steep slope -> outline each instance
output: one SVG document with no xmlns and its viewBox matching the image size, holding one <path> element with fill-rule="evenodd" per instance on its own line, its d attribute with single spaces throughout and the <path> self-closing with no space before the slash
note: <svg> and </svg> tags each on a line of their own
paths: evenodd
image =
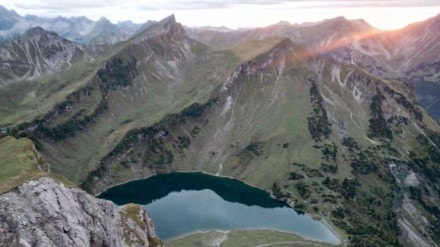
<svg viewBox="0 0 440 247">
<path fill-rule="evenodd" d="M 7 136 L 0 139 L 0 153 L 2 158 L 0 165 L 0 245 L 5 246 L 104 246 L 161 246 L 160 242 L 155 235 L 154 226 L 143 208 L 138 205 L 130 204 L 119 208 L 110 202 L 105 200 L 97 199 L 78 189 L 73 187 L 69 181 L 58 175 L 50 173 L 50 168 L 38 152 L 30 140 L 22 138 L 18 139 Z"/>
<path fill-rule="evenodd" d="M 410 84 L 414 87 L 419 101 L 424 108 L 438 121 L 440 117 L 440 108 L 438 66 L 438 59 L 436 55 L 440 49 L 438 31 L 440 24 L 440 17 L 436 16 L 423 22 L 413 24 L 400 30 L 383 32 L 375 29 L 362 20 L 347 20 L 342 17 L 326 20 L 316 23 L 293 25 L 281 23 L 262 28 L 232 31 L 218 31 L 210 29 L 189 29 L 190 36 L 214 48 L 221 49 L 234 46 L 246 41 L 280 37 L 286 37 L 301 45 L 313 54 L 323 54 L 328 55 L 341 62 L 357 65 L 380 77 L 397 79 Z"/>
<path fill-rule="evenodd" d="M 166 114 L 180 111 L 194 102 L 206 100 L 212 90 L 223 81 L 238 62 L 230 52 L 213 52 L 205 46 L 188 38 L 181 25 L 175 22 L 174 15 L 149 28 L 120 46 L 116 52 L 105 61 L 104 65 L 87 76 L 87 81 L 74 91 L 66 95 L 64 99 L 45 113 L 39 115 L 37 119 L 17 126 L 17 131 L 22 134 L 28 133 L 40 141 L 42 151 L 50 162 L 59 166 L 53 167 L 54 171 L 59 172 L 76 182 L 86 177 L 89 169 L 94 169 L 98 164 L 99 160 L 111 150 L 129 130 L 151 124 L 161 120 Z"/>
<path fill-rule="evenodd" d="M 425 21 L 413 24 L 405 28 L 394 31 L 371 33 L 362 36 L 354 37 L 352 41 L 338 44 L 330 49 L 325 49 L 325 52 L 337 60 L 342 62 L 355 64 L 363 68 L 380 77 L 398 79 L 407 83 L 414 87 L 418 99 L 423 107 L 434 117 L 438 120 L 440 119 L 439 104 L 440 100 L 438 92 L 440 91 L 439 76 L 439 62 L 437 54 L 440 49 L 440 38 L 437 33 L 440 27 L 440 16 L 436 16 Z"/>
<path fill-rule="evenodd" d="M 417 97 L 423 107 L 440 123 L 440 79 L 439 68 L 440 60 L 436 55 L 440 50 L 440 38 L 438 35 L 440 28 L 440 15 L 423 22 L 411 25 L 397 32 L 398 41 L 400 41 L 399 48 L 396 52 L 396 58 L 404 55 L 404 61 L 395 61 L 402 64 L 398 68 L 401 73 L 400 78 L 413 86 L 417 94 Z"/>
<path fill-rule="evenodd" d="M 81 60 L 93 60 L 93 57 L 99 52 L 100 48 L 96 47 L 89 47 L 69 41 L 59 36 L 53 32 L 49 32 L 39 27 L 30 29 L 20 37 L 14 40 L 4 43 L 0 45 L 0 65 L 2 69 L 0 73 L 1 82 L 0 87 L 9 83 L 26 79 L 36 79 L 47 74 L 52 74 L 68 67 Z"/>
</svg>

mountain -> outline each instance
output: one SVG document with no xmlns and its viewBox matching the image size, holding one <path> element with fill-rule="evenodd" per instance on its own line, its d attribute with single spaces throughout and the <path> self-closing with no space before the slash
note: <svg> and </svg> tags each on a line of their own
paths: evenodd
<svg viewBox="0 0 440 247">
<path fill-rule="evenodd" d="M 358 54 L 353 48 L 362 41 L 377 42 L 385 35 L 361 20 L 351 21 L 341 17 L 312 24 L 293 25 L 280 23 L 264 28 L 233 31 L 184 28 L 172 15 L 115 46 L 105 47 L 86 67 L 83 61 L 74 61 L 71 66 L 43 77 L 15 82 L 0 88 L 0 124 L 5 135 L 27 137 L 32 140 L 55 174 L 61 174 L 89 192 L 97 193 L 112 185 L 160 173 L 179 171 L 200 171 L 236 178 L 269 191 L 276 198 L 293 202 L 295 208 L 326 219 L 346 236 L 344 242 L 353 246 L 440 245 L 439 230 L 440 127 L 419 104 L 413 88 L 390 73 L 381 74 L 374 70 L 376 56 L 366 54 L 364 63 L 351 54 Z"/>
<path fill-rule="evenodd" d="M 286 37 L 308 49 L 311 53 L 328 55 L 338 61 L 359 66 L 380 77 L 400 80 L 409 84 L 415 88 L 417 97 L 421 104 L 436 120 L 440 122 L 440 100 L 439 96 L 440 89 L 438 73 L 438 60 L 436 51 L 440 50 L 440 41 L 436 34 L 440 25 L 440 17 L 436 16 L 423 22 L 413 24 L 400 30 L 392 31 L 382 31 L 375 29 L 363 20 L 348 20 L 343 17 L 325 20 L 317 23 L 296 24 L 280 23 L 268 27 L 243 30 L 222 31 L 188 28 L 191 37 L 214 48 L 223 49 L 236 45 L 247 40 L 258 40 L 273 37 Z"/>
<path fill-rule="evenodd" d="M 91 245 L 106 246 L 161 246 L 160 240 L 156 236 L 153 224 L 143 208 L 139 205 L 129 204 L 119 208 L 109 201 L 96 198 L 73 186 L 65 179 L 50 173 L 50 168 L 35 148 L 31 141 L 24 138 L 16 139 L 10 137 L 0 138 L 0 152 L 2 156 L 0 178 L 0 241 L 3 246 L 87 246 Z"/>
<path fill-rule="evenodd" d="M 52 74 L 71 66 L 79 61 L 93 61 L 93 57 L 97 55 L 102 47 L 97 47 L 87 46 L 72 42 L 60 36 L 56 33 L 47 31 L 38 26 L 30 29 L 18 38 L 10 41 L 6 42 L 0 44 L 0 65 L 3 69 L 0 73 L 2 80 L 0 87 L 12 82 L 27 79 L 35 79 L 48 74 Z"/>
<path fill-rule="evenodd" d="M 19 16 L 16 12 L 12 10 L 8 10 L 2 6 L 0 4 L 0 30 L 7 30 L 11 28 L 16 23 Z"/>
<path fill-rule="evenodd" d="M 35 27 L 41 27 L 47 30 L 55 32 L 67 39 L 77 42 L 87 44 L 113 44 L 127 39 L 138 32 L 149 26 L 150 22 L 142 24 L 132 23 L 131 21 L 127 21 L 114 24 L 104 17 L 97 21 L 93 21 L 85 17 L 73 17 L 67 18 L 59 16 L 54 18 L 43 18 L 33 15 L 20 16 L 15 11 L 7 9 L 0 5 L 0 41 L 12 39 L 22 34 L 29 29 Z"/>
<path fill-rule="evenodd" d="M 438 72 L 438 65 L 439 61 L 436 52 L 440 50 L 440 40 L 436 35 L 440 27 L 440 15 L 422 22 L 413 24 L 399 30 L 366 35 L 355 40 L 355 41 L 338 48 L 331 52 L 333 57 L 341 61 L 353 63 L 364 68 L 377 75 L 382 77 L 404 81 L 414 87 L 419 101 L 424 108 L 438 121 L 440 120 L 440 100 L 439 96 L 440 88 Z"/>
<path fill-rule="evenodd" d="M 127 21 L 116 24 L 111 23 L 109 20 L 103 17 L 94 24 L 93 29 L 87 34 L 83 38 L 83 42 L 90 44 L 114 44 L 121 41 L 128 39 L 139 31 L 147 28 L 155 22 L 147 22 L 142 25 L 132 23 L 131 21 Z"/>
<path fill-rule="evenodd" d="M 285 22 L 280 22 L 270 26 L 261 28 L 256 28 L 232 30 L 208 28 L 187 28 L 188 34 L 191 37 L 211 47 L 219 49 L 231 47 L 245 41 L 254 40 L 262 40 L 275 37 L 285 37 L 304 47 L 309 49 L 328 48 L 327 46 L 336 43 L 345 43 L 354 36 L 366 35 L 364 33 L 373 33 L 378 31 L 363 20 L 348 20 L 343 16 L 314 23 L 292 24 Z"/>
</svg>

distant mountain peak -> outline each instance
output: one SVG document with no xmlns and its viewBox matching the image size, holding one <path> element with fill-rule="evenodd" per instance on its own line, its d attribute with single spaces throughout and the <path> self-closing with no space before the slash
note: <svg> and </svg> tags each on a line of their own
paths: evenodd
<svg viewBox="0 0 440 247">
<path fill-rule="evenodd" d="M 378 30 L 369 24 L 369 23 L 362 19 L 347 19 L 347 18 L 343 16 L 339 16 L 331 19 L 326 19 L 322 21 L 316 23 L 311 25 L 321 25 L 324 27 L 334 29 L 339 29 L 348 31 L 350 30 L 356 32 L 372 31 L 376 30 Z"/>
<path fill-rule="evenodd" d="M 162 34 L 167 33 L 171 34 L 174 37 L 182 37 L 186 35 L 186 32 L 184 28 L 180 23 L 176 22 L 176 20 L 174 14 L 171 15 L 154 24 L 142 31 L 140 36 L 137 38 L 143 39 Z"/>
<path fill-rule="evenodd" d="M 107 22 L 111 23 L 111 21 L 107 18 L 103 16 L 98 20 L 98 24 L 100 22 L 108 23 Z"/>
<path fill-rule="evenodd" d="M 4 7 L 1 4 L 0 6 L 0 30 L 6 30 L 12 28 L 17 21 L 18 17 L 19 17 L 17 13 L 13 10 L 9 10 Z"/>
<path fill-rule="evenodd" d="M 7 14 L 15 16 L 19 16 L 18 15 L 15 11 L 11 9 L 12 10 L 9 10 L 5 7 L 1 5 L 0 6 L 0 14 L 2 15 Z"/>
<path fill-rule="evenodd" d="M 171 15 L 163 19 L 157 23 L 159 27 L 160 26 L 164 28 L 168 29 L 176 24 L 177 24 L 176 19 L 174 14 Z"/>
<path fill-rule="evenodd" d="M 279 21 L 279 22 L 274 25 L 291 25 L 291 23 L 287 21 Z"/>
<path fill-rule="evenodd" d="M 30 29 L 26 31 L 23 35 L 23 37 L 31 37 L 39 35 L 43 35 L 48 33 L 52 33 L 58 36 L 55 32 L 50 32 L 46 30 L 39 26 L 31 28 Z"/>
<path fill-rule="evenodd" d="M 174 24 L 176 23 L 176 19 L 174 14 L 171 14 L 171 15 L 167 17 L 160 21 L 161 23 L 165 23 Z"/>
</svg>

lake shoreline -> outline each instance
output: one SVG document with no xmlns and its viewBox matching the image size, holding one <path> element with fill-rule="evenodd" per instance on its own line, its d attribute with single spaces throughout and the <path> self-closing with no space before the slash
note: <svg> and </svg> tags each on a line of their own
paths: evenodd
<svg viewBox="0 0 440 247">
<path fill-rule="evenodd" d="M 304 236 L 300 234 L 284 231 L 270 229 L 258 228 L 249 228 L 249 229 L 227 230 L 206 230 L 196 231 L 173 238 L 169 239 L 168 239 L 164 241 L 165 245 L 170 242 L 186 238 L 187 237 L 198 234 L 208 234 L 212 232 L 227 234 L 234 232 L 253 232 L 264 231 L 278 233 L 288 234 L 299 238 L 306 241 L 310 241 L 318 243 L 326 244 L 334 246 L 339 246 L 343 242 L 340 242 L 336 244 Z"/>
<path fill-rule="evenodd" d="M 214 177 L 231 179 L 239 181 L 248 186 L 267 192 L 271 198 L 284 203 L 289 207 L 295 210 L 294 207 L 294 203 L 288 198 L 275 198 L 271 192 L 263 188 L 254 185 L 247 182 L 242 179 L 237 178 L 230 176 L 215 174 L 209 172 L 203 171 L 177 171 L 173 172 L 163 173 L 158 174 L 154 174 L 146 177 L 134 179 L 117 184 L 107 187 L 98 194 L 93 196 L 98 197 L 105 192 L 114 187 L 124 185 L 132 182 L 137 181 L 148 179 L 155 176 L 168 174 L 173 173 L 199 173 L 210 176 Z M 329 229 L 338 240 L 340 242 L 337 244 L 342 244 L 344 241 L 338 232 L 326 221 L 324 217 L 304 212 L 306 215 L 315 220 L 322 223 L 325 227 Z M 284 232 L 290 234 L 299 236 L 305 239 L 309 239 L 309 238 L 302 236 L 302 235 L 289 232 Z M 183 236 L 194 234 L 200 232 L 196 231 Z M 327 242 L 314 239 L 310 239 L 315 241 L 327 243 Z M 271 229 L 264 229 L 271 231 L 278 231 Z M 257 229 L 247 229 L 250 230 L 259 230 Z M 201 232 L 208 232 L 210 231 L 199 231 Z M 220 229 L 215 231 L 221 231 Z M 282 230 L 277 232 L 283 232 Z M 246 228 L 242 230 L 247 230 Z"/>
</svg>

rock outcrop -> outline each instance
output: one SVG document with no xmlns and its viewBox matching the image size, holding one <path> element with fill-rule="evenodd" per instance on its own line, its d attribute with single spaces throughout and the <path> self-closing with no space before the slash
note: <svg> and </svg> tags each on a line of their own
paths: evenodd
<svg viewBox="0 0 440 247">
<path fill-rule="evenodd" d="M 132 204 L 118 207 L 109 201 L 95 198 L 77 188 L 69 188 L 47 176 L 34 180 L 28 181 L 14 190 L 1 195 L 0 200 L 0 246 L 114 246 L 160 246 L 161 242 L 156 236 L 153 224 L 146 212 L 141 206 Z"/>
</svg>

